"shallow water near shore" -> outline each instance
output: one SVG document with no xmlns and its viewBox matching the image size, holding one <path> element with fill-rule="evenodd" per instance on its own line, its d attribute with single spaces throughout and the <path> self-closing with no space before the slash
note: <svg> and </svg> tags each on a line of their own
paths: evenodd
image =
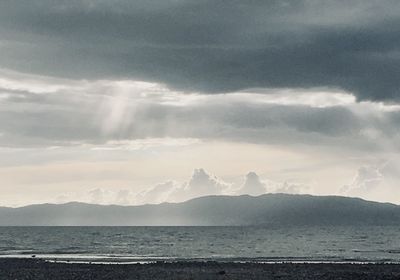
<svg viewBox="0 0 400 280">
<path fill-rule="evenodd" d="M 274 228 L 252 227 L 0 227 L 0 257 L 30 258 L 33 256 L 49 260 L 80 262 L 116 262 L 120 263 L 151 262 L 162 260 L 170 261 L 193 260 L 204 260 L 246 262 L 281 262 L 285 261 L 300 262 L 400 262 L 400 227 L 353 227 L 349 226 L 335 227 L 325 227 L 304 227 Z"/>
</svg>

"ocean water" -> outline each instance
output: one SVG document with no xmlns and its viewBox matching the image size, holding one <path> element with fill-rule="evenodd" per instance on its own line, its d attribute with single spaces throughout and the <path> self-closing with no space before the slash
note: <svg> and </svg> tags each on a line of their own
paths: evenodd
<svg viewBox="0 0 400 280">
<path fill-rule="evenodd" d="M 143 262 L 161 260 L 196 260 L 277 262 L 278 261 L 304 261 L 351 262 L 355 261 L 366 262 L 400 262 L 400 227 L 344 227 L 313 227 L 273 228 L 251 227 L 0 227 L 0 257 L 33 257 L 59 261 L 126 262 Z"/>
</svg>

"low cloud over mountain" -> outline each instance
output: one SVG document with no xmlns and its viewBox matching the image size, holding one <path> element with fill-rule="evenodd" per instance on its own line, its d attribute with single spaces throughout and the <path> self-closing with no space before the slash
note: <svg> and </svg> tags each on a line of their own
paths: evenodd
<svg viewBox="0 0 400 280">
<path fill-rule="evenodd" d="M 230 189 L 230 184 L 223 181 L 217 177 L 209 174 L 204 169 L 200 168 L 199 169 L 195 169 L 189 181 L 181 184 L 171 181 L 165 183 L 159 184 L 152 188 L 139 194 L 138 196 L 139 200 L 145 203 L 151 203 L 169 201 L 184 201 L 189 199 L 206 195 L 220 195 L 225 193 Z"/>
<path fill-rule="evenodd" d="M 260 195 L 265 193 L 267 192 L 266 185 L 265 183 L 261 182 L 261 181 L 258 175 L 254 172 L 249 172 L 246 176 L 246 180 L 241 188 L 238 192 L 242 194 L 256 195 Z"/>
<path fill-rule="evenodd" d="M 157 184 L 153 187 L 150 187 L 145 190 L 140 192 L 136 192 L 131 189 L 110 189 L 94 188 L 83 194 L 72 193 L 68 195 L 59 196 L 55 201 L 58 203 L 63 203 L 73 201 L 78 201 L 90 203 L 101 204 L 133 205 L 150 204 L 155 204 L 165 202 L 181 202 L 198 197 L 213 195 L 247 195 L 256 196 L 268 193 L 290 193 L 295 194 L 300 193 L 304 193 L 310 190 L 309 186 L 294 183 L 282 182 L 274 182 L 270 180 L 263 181 L 255 172 L 250 172 L 243 178 L 243 182 L 235 184 L 227 182 L 209 173 L 202 168 L 199 168 L 194 170 L 190 179 L 186 182 L 181 183 L 172 180 Z"/>
</svg>

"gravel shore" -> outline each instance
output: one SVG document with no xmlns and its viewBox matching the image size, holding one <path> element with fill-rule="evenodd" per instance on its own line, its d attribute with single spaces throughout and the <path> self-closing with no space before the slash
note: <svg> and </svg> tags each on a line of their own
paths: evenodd
<svg viewBox="0 0 400 280">
<path fill-rule="evenodd" d="M 39 280 L 44 279 L 60 280 L 65 279 L 114 279 L 150 279 L 154 280 L 161 279 L 199 279 L 203 280 L 208 279 L 350 279 L 355 280 L 360 279 L 400 279 L 400 265 L 394 264 L 293 264 L 289 263 L 277 264 L 235 263 L 200 262 L 187 262 L 139 264 L 83 264 L 61 263 L 51 263 L 40 260 L 30 259 L 0 259 L 0 279 L 5 280 L 10 279 L 14 280 L 25 279 Z"/>
</svg>

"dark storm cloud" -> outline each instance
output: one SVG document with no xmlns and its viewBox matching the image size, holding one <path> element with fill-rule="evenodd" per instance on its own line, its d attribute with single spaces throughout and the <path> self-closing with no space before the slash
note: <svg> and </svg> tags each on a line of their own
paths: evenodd
<svg viewBox="0 0 400 280">
<path fill-rule="evenodd" d="M 0 49 L 3 54 L 0 58 L 0 67 L 49 75 L 79 78 L 130 78 L 165 83 L 172 88 L 201 91 L 206 93 L 235 91 L 239 89 L 258 87 L 311 87 L 326 86 L 342 88 L 352 92 L 360 99 L 383 100 L 398 100 L 400 81 L 400 3 L 396 1 L 338 1 L 188 1 L 126 1 L 10 1 L 0 2 Z"/>
</svg>

